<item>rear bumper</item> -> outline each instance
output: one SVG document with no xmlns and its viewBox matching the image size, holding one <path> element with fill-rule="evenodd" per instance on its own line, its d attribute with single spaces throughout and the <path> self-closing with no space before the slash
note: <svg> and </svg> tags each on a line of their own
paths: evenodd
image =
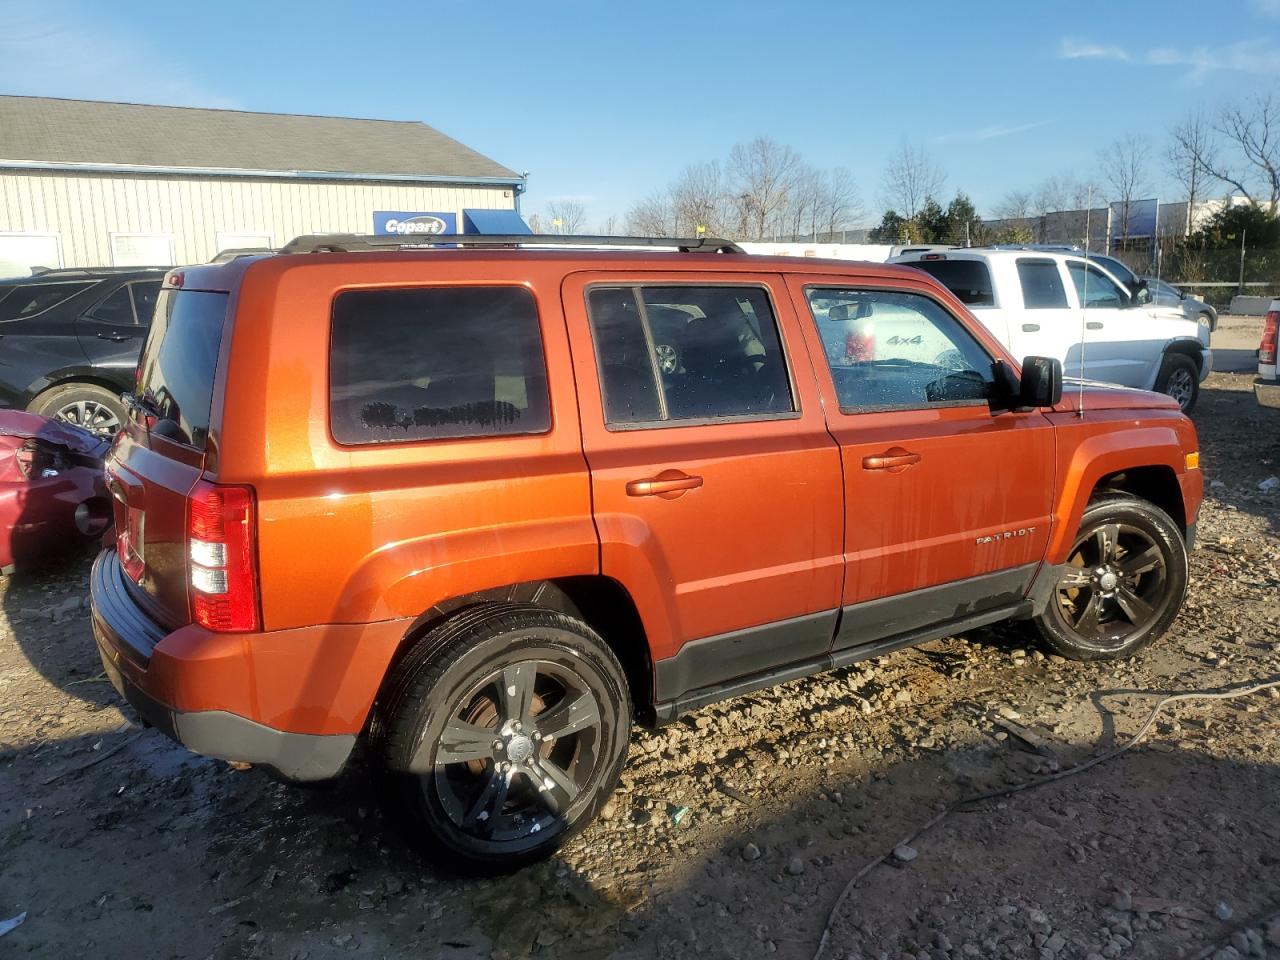
<svg viewBox="0 0 1280 960">
<path fill-rule="evenodd" d="M 1267 380 L 1257 379 L 1254 384 L 1255 397 L 1260 405 L 1273 408 L 1280 408 L 1280 380 Z"/>
<path fill-rule="evenodd" d="M 92 629 L 109 680 L 143 719 L 192 751 L 223 759 L 262 764 L 293 780 L 322 780 L 338 775 L 349 757 L 404 627 L 397 622 L 373 625 L 332 625 L 256 634 L 217 634 L 191 624 L 167 633 L 133 599 L 114 551 L 104 551 L 94 564 L 91 580 Z"/>
</svg>

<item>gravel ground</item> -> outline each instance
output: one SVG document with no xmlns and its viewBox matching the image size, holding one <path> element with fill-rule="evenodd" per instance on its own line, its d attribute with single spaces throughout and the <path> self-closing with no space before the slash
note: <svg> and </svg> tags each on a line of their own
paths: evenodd
<svg viewBox="0 0 1280 960">
<path fill-rule="evenodd" d="M 1280 677 L 1280 489 L 1258 487 L 1280 471 L 1280 415 L 1255 406 L 1247 374 L 1214 374 L 1196 412 L 1209 485 L 1188 605 L 1166 639 L 1134 661 L 1117 666 L 1076 664 L 1045 656 L 1014 628 L 979 631 L 702 710 L 659 732 L 636 731 L 622 787 L 600 820 L 550 862 L 505 879 L 453 879 L 403 847 L 358 768 L 328 789 L 300 789 L 188 754 L 156 733 L 132 726 L 98 671 L 84 606 L 87 559 L 77 558 L 0 582 L 0 920 L 27 915 L 0 940 L 3 956 L 72 957 L 755 957 L 812 958 L 843 887 L 865 864 L 880 859 L 831 916 L 825 959 L 1280 957 L 1280 692 L 1167 709 L 1142 744 L 1118 758 L 1047 786 L 963 808 L 907 844 L 904 839 L 956 798 L 1063 770 L 1129 739 L 1162 692 L 1211 689 Z"/>
</svg>

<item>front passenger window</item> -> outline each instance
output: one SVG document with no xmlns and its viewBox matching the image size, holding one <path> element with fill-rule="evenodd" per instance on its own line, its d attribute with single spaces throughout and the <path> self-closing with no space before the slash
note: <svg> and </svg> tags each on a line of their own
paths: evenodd
<svg viewBox="0 0 1280 960">
<path fill-rule="evenodd" d="M 1118 308 L 1124 306 L 1128 298 L 1113 281 L 1095 267 L 1076 261 L 1069 261 L 1067 265 L 1081 305 L 1086 308 Z"/>
<path fill-rule="evenodd" d="M 806 292 L 810 309 L 821 336 L 842 413 L 855 413 L 875 410 L 923 408 L 939 404 L 981 402 L 993 395 L 992 358 L 955 317 L 933 299 L 919 294 L 878 290 L 811 288 Z"/>
</svg>

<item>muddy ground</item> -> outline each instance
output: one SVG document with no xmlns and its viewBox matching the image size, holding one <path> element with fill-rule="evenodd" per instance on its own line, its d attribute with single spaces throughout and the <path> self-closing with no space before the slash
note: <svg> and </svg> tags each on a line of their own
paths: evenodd
<svg viewBox="0 0 1280 960">
<path fill-rule="evenodd" d="M 1189 602 L 1167 638 L 1132 663 L 1088 666 L 1045 657 L 1014 628 L 981 631 L 707 708 L 660 732 L 636 732 L 623 784 L 607 814 L 551 862 L 506 879 L 453 879 L 403 846 L 358 767 L 332 788 L 300 789 L 186 753 L 156 733 L 133 726 L 100 673 L 83 605 L 88 561 L 78 558 L 0 581 L 0 922 L 26 912 L 25 922 L 0 937 L 4 957 L 511 957 L 616 958 L 813 956 L 833 906 L 849 879 L 957 797 L 1064 769 L 1129 738 L 1161 692 L 1213 689 L 1280 677 L 1280 489 L 1258 489 L 1280 470 L 1280 413 L 1255 407 L 1248 374 L 1214 374 L 1196 411 L 1209 486 Z M 824 958 L 1143 958 L 1280 956 L 1280 690 L 1226 702 L 1171 707 L 1139 747 L 1074 777 L 958 811 L 873 869 L 835 912 Z"/>
</svg>

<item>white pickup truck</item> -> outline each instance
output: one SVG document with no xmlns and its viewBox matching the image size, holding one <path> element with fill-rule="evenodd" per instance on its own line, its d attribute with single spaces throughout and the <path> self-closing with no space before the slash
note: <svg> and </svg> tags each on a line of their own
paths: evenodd
<svg viewBox="0 0 1280 960">
<path fill-rule="evenodd" d="M 1177 399 L 1184 412 L 1190 412 L 1198 399 L 1199 385 L 1213 368 L 1209 325 L 1187 317 L 1180 307 L 1149 303 L 1144 289 L 1135 296 L 1104 269 L 1081 256 L 1049 251 L 972 248 L 915 253 L 890 260 L 925 270 L 951 290 L 1016 357 L 1045 356 L 1061 359 L 1066 376 L 1097 380 L 1165 393 Z"/>
</svg>

